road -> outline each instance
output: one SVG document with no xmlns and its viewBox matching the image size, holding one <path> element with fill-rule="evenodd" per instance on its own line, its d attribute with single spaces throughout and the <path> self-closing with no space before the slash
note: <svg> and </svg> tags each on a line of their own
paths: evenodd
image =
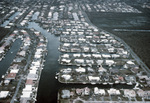
<svg viewBox="0 0 150 103">
<path fill-rule="evenodd" d="M 14 103 L 14 101 L 16 97 L 20 87 L 22 80 L 22 76 L 21 76 L 17 85 L 17 87 L 14 95 L 13 98 L 12 98 L 10 103 Z"/>
</svg>

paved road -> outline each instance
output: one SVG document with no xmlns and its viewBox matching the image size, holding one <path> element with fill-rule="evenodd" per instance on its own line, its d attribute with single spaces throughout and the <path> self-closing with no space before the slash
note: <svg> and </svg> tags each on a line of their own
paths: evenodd
<svg viewBox="0 0 150 103">
<path fill-rule="evenodd" d="M 13 98 L 12 98 L 10 103 L 14 103 L 14 99 L 15 99 L 20 87 L 22 79 L 22 76 L 21 76 L 17 85 L 17 87 L 14 95 Z"/>
</svg>

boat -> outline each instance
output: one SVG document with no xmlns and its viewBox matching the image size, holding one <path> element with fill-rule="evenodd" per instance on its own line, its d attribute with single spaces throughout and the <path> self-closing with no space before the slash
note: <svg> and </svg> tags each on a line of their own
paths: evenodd
<svg viewBox="0 0 150 103">
<path fill-rule="evenodd" d="M 126 84 L 128 85 L 132 85 L 132 82 L 131 81 Z"/>
</svg>

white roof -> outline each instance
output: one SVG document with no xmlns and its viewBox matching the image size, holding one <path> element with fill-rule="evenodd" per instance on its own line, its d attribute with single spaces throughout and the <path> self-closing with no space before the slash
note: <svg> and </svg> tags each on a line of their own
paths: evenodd
<svg viewBox="0 0 150 103">
<path fill-rule="evenodd" d="M 9 92 L 10 91 L 1 91 L 0 94 L 0 98 L 6 98 Z"/>
<path fill-rule="evenodd" d="M 92 54 L 93 57 L 101 58 L 101 54 Z"/>
<path fill-rule="evenodd" d="M 35 54 L 35 58 L 41 58 L 42 55 L 38 54 L 39 55 Z"/>
<path fill-rule="evenodd" d="M 69 54 L 66 54 L 62 55 L 62 57 L 67 58 L 69 58 Z"/>
<path fill-rule="evenodd" d="M 11 69 L 10 73 L 18 73 L 19 69 Z"/>
<path fill-rule="evenodd" d="M 93 80 L 99 81 L 101 79 L 98 77 L 88 76 L 88 77 L 90 81 Z"/>
<path fill-rule="evenodd" d="M 75 59 L 75 61 L 82 62 L 84 62 L 84 59 Z"/>
<path fill-rule="evenodd" d="M 85 68 L 79 67 L 80 68 L 76 69 L 75 68 L 76 72 L 81 72 L 79 73 L 84 72 L 85 72 Z"/>
<path fill-rule="evenodd" d="M 72 77 L 69 75 L 64 74 L 64 75 L 61 76 L 66 80 L 68 80 Z"/>
<path fill-rule="evenodd" d="M 84 58 L 85 57 L 91 57 L 91 54 L 82 54 Z"/>
<path fill-rule="evenodd" d="M 111 65 L 115 63 L 113 60 L 106 60 L 106 64 L 110 64 Z"/>
<path fill-rule="evenodd" d="M 70 44 L 68 43 L 64 43 L 63 47 L 64 46 L 70 46 Z"/>
<path fill-rule="evenodd" d="M 32 92 L 23 92 L 23 95 L 21 95 L 21 98 L 30 98 Z"/>
<path fill-rule="evenodd" d="M 82 55 L 80 54 L 73 54 L 74 57 L 80 57 Z"/>
<path fill-rule="evenodd" d="M 24 89 L 23 88 L 23 92 L 31 92 L 32 90 L 32 85 L 26 85 Z"/>
<path fill-rule="evenodd" d="M 103 54 L 101 55 L 105 58 L 110 58 L 111 57 L 110 54 Z"/>
<path fill-rule="evenodd" d="M 36 80 L 38 79 L 38 75 L 36 74 L 28 74 L 27 79 Z"/>
<path fill-rule="evenodd" d="M 132 61 L 128 61 L 127 64 L 134 64 L 132 65 L 136 64 Z"/>
<path fill-rule="evenodd" d="M 32 64 L 36 66 L 40 66 L 40 62 L 38 61 L 36 62 L 32 62 Z"/>
<path fill-rule="evenodd" d="M 33 70 L 37 70 L 39 68 L 36 66 L 31 66 L 30 69 Z"/>
<path fill-rule="evenodd" d="M 36 70 L 30 70 L 29 73 L 32 74 L 36 74 Z"/>
</svg>

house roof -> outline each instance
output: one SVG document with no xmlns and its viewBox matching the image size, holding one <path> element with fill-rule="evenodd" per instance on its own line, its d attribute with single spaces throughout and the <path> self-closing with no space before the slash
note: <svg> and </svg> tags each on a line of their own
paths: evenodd
<svg viewBox="0 0 150 103">
<path fill-rule="evenodd" d="M 6 78 L 12 78 L 12 79 L 16 77 L 16 73 L 9 73 Z"/>
<path fill-rule="evenodd" d="M 29 79 L 26 80 L 26 85 L 33 85 L 33 80 Z"/>
<path fill-rule="evenodd" d="M 10 91 L 1 91 L 0 94 L 0 98 L 6 98 L 9 92 Z"/>
</svg>

